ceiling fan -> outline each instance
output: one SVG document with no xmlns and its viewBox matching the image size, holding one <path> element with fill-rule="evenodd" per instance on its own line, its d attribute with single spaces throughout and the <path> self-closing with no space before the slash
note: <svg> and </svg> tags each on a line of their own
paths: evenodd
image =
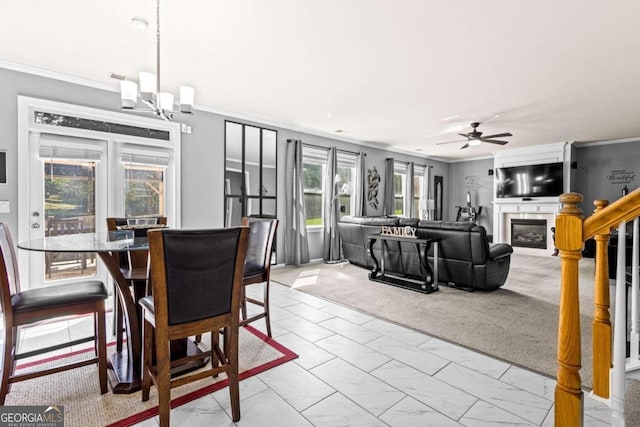
<svg viewBox="0 0 640 427">
<path fill-rule="evenodd" d="M 481 132 L 477 130 L 477 129 L 481 122 L 474 122 L 470 124 L 473 129 L 470 133 L 459 133 L 458 135 L 466 138 L 466 143 L 466 144 L 461 147 L 461 150 L 470 146 L 475 146 L 479 145 L 483 142 L 487 142 L 493 144 L 504 145 L 508 143 L 508 141 L 504 141 L 493 139 L 494 138 L 509 137 L 514 135 L 509 132 L 485 136 L 483 137 Z M 465 141 L 465 140 L 458 140 L 454 141 L 443 142 L 435 145 L 440 145 L 452 143 Z"/>
</svg>

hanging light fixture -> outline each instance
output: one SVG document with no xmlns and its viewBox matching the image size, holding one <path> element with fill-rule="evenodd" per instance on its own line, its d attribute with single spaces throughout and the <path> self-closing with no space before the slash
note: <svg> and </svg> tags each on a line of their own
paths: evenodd
<svg viewBox="0 0 640 427">
<path fill-rule="evenodd" d="M 120 84 L 121 88 L 121 108 L 123 109 L 144 112 L 150 112 L 166 120 L 172 120 L 174 114 L 178 113 L 187 114 L 191 114 L 193 109 L 195 92 L 193 88 L 188 86 L 181 86 L 179 90 L 179 102 L 178 109 L 174 109 L 174 95 L 168 92 L 161 92 L 160 75 L 160 0 L 156 0 L 156 74 L 144 71 L 139 73 L 139 93 L 138 90 L 138 83 L 130 80 L 122 80 Z M 138 107 L 138 100 L 147 106 L 142 108 Z"/>
</svg>

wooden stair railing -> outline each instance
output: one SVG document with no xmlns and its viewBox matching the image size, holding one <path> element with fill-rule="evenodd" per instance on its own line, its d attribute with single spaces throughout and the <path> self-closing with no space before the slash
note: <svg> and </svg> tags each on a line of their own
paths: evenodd
<svg viewBox="0 0 640 427">
<path fill-rule="evenodd" d="M 608 261 L 608 252 L 607 248 L 611 229 L 640 216 L 640 188 L 610 204 L 604 200 L 594 201 L 596 208 L 593 215 L 583 220 L 582 210 L 578 206 L 584 197 L 577 193 L 566 193 L 560 196 L 562 208 L 556 219 L 555 241 L 561 260 L 561 286 L 558 333 L 558 370 L 555 394 L 555 426 L 582 426 L 584 410 L 582 386 L 579 371 L 581 367 L 581 358 L 579 292 L 579 262 L 584 241 L 594 238 L 596 242 L 593 336 L 593 393 L 601 397 L 609 398 L 609 380 L 612 363 L 611 334 Z M 624 297 L 624 284 L 616 290 Z M 621 402 L 617 400 L 613 405 L 620 406 Z M 621 314 L 622 324 L 624 324 L 624 314 Z M 624 244 L 619 241 L 619 247 Z"/>
</svg>

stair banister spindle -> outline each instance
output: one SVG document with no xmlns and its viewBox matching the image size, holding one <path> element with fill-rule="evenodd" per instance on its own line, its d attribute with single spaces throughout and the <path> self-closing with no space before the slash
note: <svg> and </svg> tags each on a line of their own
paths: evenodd
<svg viewBox="0 0 640 427">
<path fill-rule="evenodd" d="M 608 263 L 608 248 L 610 237 L 610 229 L 606 228 L 595 235 L 596 249 L 594 295 L 594 312 L 592 329 L 593 341 L 592 351 L 593 361 L 593 394 L 608 400 L 610 396 L 612 341 L 612 333 L 610 311 L 610 285 Z M 609 205 L 608 200 L 597 200 L 593 203 L 596 208 L 592 216 L 601 215 L 602 210 Z"/>
<path fill-rule="evenodd" d="M 638 288 L 639 244 L 639 218 L 635 218 L 633 222 L 633 234 L 631 270 L 632 271 L 631 292 L 631 318 L 632 320 L 630 338 L 630 367 L 634 369 L 640 368 L 639 349 L 640 334 L 638 330 L 639 317 L 638 296 L 639 292 Z"/>
<path fill-rule="evenodd" d="M 621 427 L 625 425 L 624 412 L 624 404 L 626 361 L 626 292 L 625 269 L 626 225 L 624 221 L 619 224 L 618 231 L 617 262 L 616 277 L 616 291 L 614 325 L 613 365 L 612 372 L 611 400 L 612 416 L 612 426 L 617 427 Z"/>
</svg>

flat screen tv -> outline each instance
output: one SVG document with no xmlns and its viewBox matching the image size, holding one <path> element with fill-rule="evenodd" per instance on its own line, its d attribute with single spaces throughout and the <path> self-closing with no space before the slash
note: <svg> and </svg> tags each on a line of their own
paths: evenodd
<svg viewBox="0 0 640 427">
<path fill-rule="evenodd" d="M 554 163 L 497 168 L 496 173 L 496 184 L 497 192 L 496 197 L 501 198 L 518 197 L 525 198 L 534 197 L 557 196 L 563 193 L 563 162 Z"/>
</svg>

